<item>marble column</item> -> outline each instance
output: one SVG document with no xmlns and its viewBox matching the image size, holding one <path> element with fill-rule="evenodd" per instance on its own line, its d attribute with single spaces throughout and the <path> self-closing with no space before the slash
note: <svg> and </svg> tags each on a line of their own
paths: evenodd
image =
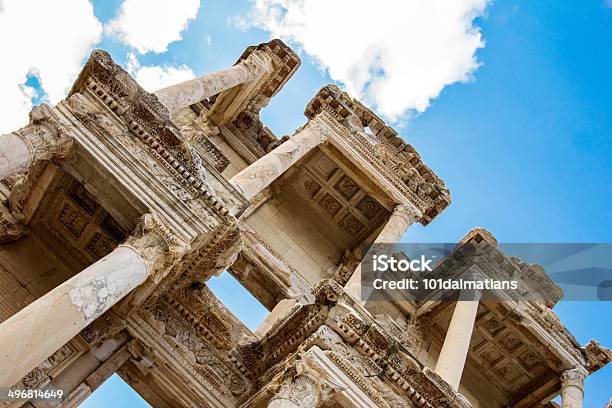
<svg viewBox="0 0 612 408">
<path fill-rule="evenodd" d="M 561 381 L 562 389 L 561 387 L 562 408 L 583 408 L 584 388 L 584 381 L 588 374 L 587 370 L 582 367 L 578 366 L 573 369 L 564 371 L 561 376 Z"/>
<path fill-rule="evenodd" d="M 41 297 L 14 315 L 0 324 L 0 387 L 7 387 L 15 384 L 23 377 L 131 291 L 146 280 L 152 274 L 163 273 L 171 264 L 183 254 L 186 247 L 180 240 L 170 234 L 153 215 L 147 214 L 132 235 L 108 255 Z"/>
<path fill-rule="evenodd" d="M 326 125 L 321 123 L 316 118 L 312 120 L 303 128 L 283 143 L 235 175 L 230 179 L 230 183 L 233 185 L 249 200 L 253 198 L 267 187 L 293 165 L 309 152 L 323 143 L 329 138 L 329 131 Z"/>
<path fill-rule="evenodd" d="M 25 140 L 16 133 L 11 133 L 0 136 L 0 179 L 17 173 L 26 171 L 28 168 L 32 160 L 32 155 L 29 146 Z"/>
<path fill-rule="evenodd" d="M 373 247 L 379 244 L 397 244 L 412 224 L 418 220 L 417 210 L 412 207 L 405 205 L 397 205 L 394 209 L 387 222 L 373 243 Z M 344 291 L 363 306 L 365 305 L 365 300 L 361 293 L 362 285 L 362 264 L 360 263 L 345 285 Z M 371 255 L 369 253 L 362 256 L 362 260 Z"/>
<path fill-rule="evenodd" d="M 267 408 L 314 408 L 318 405 L 320 397 L 317 381 L 309 376 L 301 374 L 294 377 L 285 379 L 277 392 L 271 399 Z"/>
<path fill-rule="evenodd" d="M 26 171 L 37 161 L 65 157 L 70 151 L 72 143 L 65 129 L 53 116 L 49 107 L 44 104 L 33 108 L 30 114 L 30 123 L 20 130 L 0 136 L 0 179 L 4 178 L 17 173 Z"/>
<path fill-rule="evenodd" d="M 164 88 L 154 92 L 162 104 L 164 104 L 171 112 L 175 112 L 184 107 L 186 107 L 239 85 L 255 81 L 262 73 L 266 66 L 260 60 L 266 61 L 270 58 L 261 52 L 255 52 L 247 58 L 241 61 L 232 67 Z"/>
<path fill-rule="evenodd" d="M 462 300 L 456 302 L 452 317 L 446 335 L 435 369 L 435 373 L 445 380 L 455 391 L 458 389 L 469 349 L 470 342 L 476 319 L 477 312 L 481 295 L 481 291 L 467 291 L 462 294 Z"/>
</svg>

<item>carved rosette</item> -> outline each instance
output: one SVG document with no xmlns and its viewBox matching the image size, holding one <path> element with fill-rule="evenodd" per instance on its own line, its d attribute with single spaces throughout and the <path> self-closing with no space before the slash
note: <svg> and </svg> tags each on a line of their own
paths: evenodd
<svg viewBox="0 0 612 408">
<path fill-rule="evenodd" d="M 23 377 L 21 381 L 25 388 L 30 389 L 38 389 L 49 383 L 50 379 L 49 377 L 41 367 L 37 367 L 31 371 Z"/>
<path fill-rule="evenodd" d="M 119 246 L 127 247 L 138 253 L 147 263 L 148 275 L 153 277 L 155 283 L 159 283 L 171 268 L 189 249 L 189 245 L 177 236 L 166 227 L 156 214 L 145 214 L 141 219 L 131 236 L 123 243 Z"/>
<path fill-rule="evenodd" d="M 101 345 L 106 340 L 114 336 L 126 327 L 126 322 L 113 313 L 112 312 L 108 312 L 101 316 L 84 329 L 80 333 L 82 339 L 88 343 L 90 347 L 95 347 Z"/>
<path fill-rule="evenodd" d="M 49 106 L 43 103 L 42 105 L 34 107 L 30 113 L 30 123 L 23 128 L 15 132 L 18 135 L 28 144 L 32 157 L 30 167 L 41 161 L 55 159 L 64 159 L 71 153 L 73 145 L 73 140 L 70 136 L 66 127 L 57 120 L 53 115 Z"/>
</svg>

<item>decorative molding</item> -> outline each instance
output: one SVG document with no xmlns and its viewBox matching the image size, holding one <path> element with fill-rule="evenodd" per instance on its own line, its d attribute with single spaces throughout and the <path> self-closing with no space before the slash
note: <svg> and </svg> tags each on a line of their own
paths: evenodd
<svg viewBox="0 0 612 408">
<path fill-rule="evenodd" d="M 317 117 L 324 119 L 343 142 L 356 152 L 371 166 L 375 168 L 423 213 L 420 218 L 421 223 L 427 224 L 450 204 L 450 194 L 442 181 L 424 164 L 415 149 L 401 139 L 393 129 L 388 126 L 370 110 L 344 92 L 340 91 L 335 85 L 327 85 L 321 89 L 309 103 L 305 110 L 305 115 L 311 120 Z M 366 134 L 365 127 L 376 133 Z"/>
<path fill-rule="evenodd" d="M 300 305 L 292 310 L 270 328 L 262 339 L 238 345 L 232 350 L 230 357 L 239 369 L 251 379 L 256 378 L 297 348 L 306 339 L 322 325 L 327 317 L 330 309 L 338 301 L 343 289 L 334 281 L 330 279 L 323 279 L 313 290 L 316 300 L 314 304 Z"/>
<path fill-rule="evenodd" d="M 91 348 L 100 346 L 105 341 L 113 337 L 126 328 L 126 321 L 120 318 L 112 311 L 108 311 L 86 327 L 86 328 L 81 331 L 80 336 Z"/>
<path fill-rule="evenodd" d="M 612 350 L 608 349 L 604 347 L 595 340 L 591 340 L 582 350 L 585 356 L 586 360 L 586 367 L 590 374 L 604 367 L 609 363 L 612 362 Z"/>
<path fill-rule="evenodd" d="M 121 139 L 123 143 L 133 146 L 137 151 L 146 147 L 139 159 L 145 161 L 148 167 L 153 166 L 150 158 L 172 175 L 169 181 L 167 173 L 162 180 L 170 188 L 175 190 L 178 198 L 190 205 L 195 205 L 198 200 L 204 200 L 208 203 L 207 210 L 214 210 L 224 219 L 231 216 L 227 207 L 209 185 L 214 180 L 205 180 L 198 156 L 194 154 L 186 139 L 170 120 L 168 110 L 160 103 L 155 95 L 145 92 L 123 69 L 113 62 L 109 54 L 101 50 L 94 50 L 71 91 L 66 106 L 87 129 L 96 134 L 104 134 Z M 93 97 L 107 107 L 119 121 L 108 117 L 90 104 L 85 96 Z M 211 168 L 206 171 L 218 183 L 223 184 L 222 177 Z M 234 201 L 238 201 L 245 208 L 247 203 L 236 194 Z M 227 183 L 224 187 L 232 194 L 232 189 Z M 135 146 L 134 142 L 139 140 L 143 147 Z M 187 194 L 181 193 L 181 189 L 186 190 Z M 193 209 L 199 212 L 205 209 Z"/>
</svg>

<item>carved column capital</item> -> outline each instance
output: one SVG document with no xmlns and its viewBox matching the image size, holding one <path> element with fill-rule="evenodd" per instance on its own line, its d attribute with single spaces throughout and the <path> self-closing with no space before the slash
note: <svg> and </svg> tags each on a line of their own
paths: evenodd
<svg viewBox="0 0 612 408">
<path fill-rule="evenodd" d="M 248 82 L 254 81 L 263 71 L 272 71 L 272 64 L 271 57 L 263 51 L 259 50 L 255 50 L 246 58 L 235 64 L 244 68 L 247 70 L 248 78 Z"/>
<path fill-rule="evenodd" d="M 582 367 L 578 366 L 572 369 L 566 370 L 561 374 L 561 383 L 563 388 L 567 387 L 572 386 L 579 388 L 580 390 L 584 390 L 584 381 L 588 374 L 587 370 Z"/>
<path fill-rule="evenodd" d="M 312 347 L 310 350 L 303 354 L 287 368 L 281 379 L 282 381 L 275 396 L 270 401 L 268 408 L 313 408 L 329 400 L 338 392 L 345 390 L 347 388 L 331 376 L 327 368 L 321 366 L 319 360 L 316 356 L 316 353 Z"/>
<path fill-rule="evenodd" d="M 560 378 L 562 387 L 561 386 L 562 408 L 583 408 L 584 390 L 584 381 L 588 374 L 588 372 L 583 366 L 576 366 L 575 368 L 567 370 L 562 373 Z"/>
<path fill-rule="evenodd" d="M 396 206 L 393 210 L 392 217 L 400 217 L 408 223 L 409 225 L 419 220 L 419 214 L 417 209 L 413 207 L 408 205 L 401 204 Z"/>
<path fill-rule="evenodd" d="M 27 143 L 31 154 L 31 166 L 42 160 L 61 159 L 66 158 L 72 150 L 73 140 L 69 135 L 67 128 L 56 119 L 51 112 L 51 108 L 45 104 L 34 107 L 30 113 L 30 123 L 23 128 L 15 132 L 19 136 Z"/>
<path fill-rule="evenodd" d="M 140 221 L 130 237 L 127 238 L 125 242 L 120 245 L 131 249 L 138 253 L 147 263 L 148 275 L 153 275 L 156 283 L 160 281 L 168 271 L 189 249 L 189 245 L 166 227 L 157 215 L 149 213 L 142 216 Z"/>
<path fill-rule="evenodd" d="M 320 396 L 320 392 L 318 388 L 317 380 L 310 376 L 305 374 L 294 375 L 286 376 L 275 395 L 271 399 L 267 408 L 315 408 L 318 404 Z"/>
<path fill-rule="evenodd" d="M 331 139 L 332 135 L 332 131 L 328 125 L 318 116 L 309 121 L 306 126 L 312 129 L 316 139 L 317 144 L 321 144 L 325 142 L 330 139 Z"/>
</svg>

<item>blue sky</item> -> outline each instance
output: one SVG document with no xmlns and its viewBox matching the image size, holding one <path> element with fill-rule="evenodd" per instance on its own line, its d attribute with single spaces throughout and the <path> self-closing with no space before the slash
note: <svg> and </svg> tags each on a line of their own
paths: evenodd
<svg viewBox="0 0 612 408">
<path fill-rule="evenodd" d="M 486 227 L 501 242 L 612 242 L 612 186 L 612 3 L 601 0 L 565 1 L 462 1 L 475 18 L 471 29 L 480 28 L 479 39 L 473 31 L 463 35 L 437 36 L 437 27 L 446 21 L 435 20 L 415 33 L 393 26 L 395 13 L 401 17 L 403 10 L 382 10 L 403 43 L 376 34 L 385 28 L 384 19 L 338 13 L 320 17 L 328 26 L 339 25 L 339 31 L 327 36 L 330 45 L 306 30 L 293 30 L 285 25 L 273 27 L 266 13 L 248 1 L 204 0 L 176 41 L 167 41 L 166 52 L 138 52 L 139 45 L 103 28 L 92 31 L 90 45 L 109 50 L 115 60 L 126 66 L 132 59 L 132 72 L 137 75 L 142 67 L 156 67 L 158 72 L 200 75 L 230 66 L 247 46 L 269 40 L 271 30 L 288 36 L 301 52 L 303 66 L 262 114 L 264 122 L 279 135 L 290 133 L 305 121 L 302 109 L 320 87 L 337 79 L 345 86 L 356 90 L 383 115 L 394 120 L 403 137 L 420 152 L 425 162 L 444 180 L 451 192 L 454 203 L 429 226 L 412 228 L 403 239 L 408 242 L 455 242 L 474 226 Z M 612 302 L 561 302 L 555 309 L 566 325 L 583 345 L 593 338 L 612 348 Z M 224 301 L 235 301 L 238 316 L 255 327 L 262 315 L 226 276 L 212 284 Z M 364 53 L 364 65 L 371 64 L 367 72 L 358 72 L 330 56 L 326 46 L 333 47 L 349 60 L 355 43 L 374 36 L 383 50 L 373 56 Z M 585 407 L 601 407 L 612 395 L 612 367 L 608 367 L 587 379 Z M 140 406 L 129 398 L 117 377 L 102 386 L 83 406 Z M 101 27 L 116 19 L 123 0 L 95 1 L 93 12 Z M 27 84 L 38 91 L 54 78 L 45 67 L 51 60 L 32 61 Z M 421 85 L 421 76 L 395 74 L 390 91 L 378 75 L 419 68 L 439 76 L 436 83 Z M 458 49 L 467 49 L 468 57 L 449 62 L 445 56 Z M 435 46 L 451 47 L 438 55 L 429 55 Z M 365 86 L 349 75 L 366 75 Z M 75 69 L 75 64 L 57 69 Z M 447 70 L 438 73 L 440 65 Z"/>
</svg>

